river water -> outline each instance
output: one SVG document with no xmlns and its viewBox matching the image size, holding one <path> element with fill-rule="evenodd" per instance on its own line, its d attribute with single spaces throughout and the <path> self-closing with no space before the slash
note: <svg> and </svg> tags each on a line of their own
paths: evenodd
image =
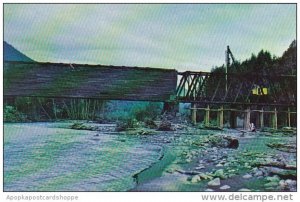
<svg viewBox="0 0 300 202">
<path fill-rule="evenodd" d="M 101 133 L 94 131 L 88 131 L 67 129 L 68 123 L 26 123 L 10 124 L 4 123 L 4 190 L 7 191 L 124 191 L 132 189 L 136 186 L 136 181 L 134 175 L 154 164 L 162 155 L 162 146 L 157 144 L 149 143 L 142 138 L 135 136 L 127 136 L 116 134 Z"/>
</svg>

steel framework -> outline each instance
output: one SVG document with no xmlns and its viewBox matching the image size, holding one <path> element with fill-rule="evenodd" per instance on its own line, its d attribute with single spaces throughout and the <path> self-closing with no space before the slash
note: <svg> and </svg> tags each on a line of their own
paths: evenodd
<svg viewBox="0 0 300 202">
<path fill-rule="evenodd" d="M 233 74 L 219 73 L 197 72 L 186 71 L 178 74 L 181 78 L 176 90 L 177 100 L 181 102 L 223 104 L 267 105 L 284 106 L 296 106 L 297 100 L 296 101 L 297 93 L 297 81 L 295 75 L 259 75 L 254 73 L 252 74 Z M 256 89 L 261 93 L 258 95 L 252 94 L 254 89 Z M 266 92 L 262 89 L 267 89 L 267 92 Z"/>
</svg>

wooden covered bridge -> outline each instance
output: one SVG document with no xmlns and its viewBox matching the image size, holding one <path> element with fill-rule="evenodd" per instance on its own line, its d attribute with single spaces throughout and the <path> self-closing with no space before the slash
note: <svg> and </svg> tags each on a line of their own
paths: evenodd
<svg viewBox="0 0 300 202">
<path fill-rule="evenodd" d="M 255 114 L 257 126 L 263 127 L 265 122 L 264 117 L 268 114 L 272 116 L 272 127 L 277 128 L 277 119 L 279 113 L 286 117 L 285 121 L 285 126 L 291 126 L 291 116 L 295 116 L 296 112 L 296 89 L 297 87 L 296 76 L 292 75 L 280 75 L 232 74 L 217 74 L 205 72 L 178 72 L 172 69 L 96 65 L 76 64 L 50 63 L 24 62 L 4 62 L 4 97 L 11 97 L 23 96 L 30 97 L 75 98 L 88 98 L 108 100 L 119 100 L 148 101 L 172 103 L 191 103 L 192 117 L 193 122 L 199 121 L 199 117 L 196 113 L 204 113 L 203 117 L 206 125 L 210 125 L 210 118 L 215 112 L 217 117 L 219 127 L 223 127 L 226 112 L 230 113 L 230 123 L 232 127 L 236 127 L 236 117 L 242 113 L 244 118 L 244 125 L 246 128 L 252 119 L 250 114 Z"/>
</svg>

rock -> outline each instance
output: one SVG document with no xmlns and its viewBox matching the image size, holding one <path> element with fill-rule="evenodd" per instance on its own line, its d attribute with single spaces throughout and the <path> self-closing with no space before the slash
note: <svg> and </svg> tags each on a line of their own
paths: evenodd
<svg viewBox="0 0 300 202">
<path fill-rule="evenodd" d="M 293 191 L 297 191 L 297 184 L 296 180 L 287 179 L 286 181 L 285 179 L 286 189 L 286 190 Z"/>
<path fill-rule="evenodd" d="M 220 178 L 216 178 L 208 182 L 208 186 L 220 186 L 221 182 L 220 183 Z"/>
<path fill-rule="evenodd" d="M 293 164 L 286 164 L 285 168 L 288 169 L 293 170 L 297 170 L 297 166 Z"/>
<path fill-rule="evenodd" d="M 212 146 L 210 147 L 215 147 L 230 148 L 234 149 L 238 148 L 239 144 L 238 139 L 235 138 L 230 136 L 222 135 L 213 135 L 208 137 L 205 143 L 208 143 Z"/>
<path fill-rule="evenodd" d="M 255 177 L 263 176 L 263 172 L 261 170 L 257 170 L 254 174 Z"/>
<path fill-rule="evenodd" d="M 207 180 L 205 179 L 210 179 L 210 181 L 213 177 L 207 174 L 201 173 L 199 175 L 202 179 Z"/>
<path fill-rule="evenodd" d="M 224 185 L 219 188 L 222 190 L 224 190 L 232 188 L 228 185 Z"/>
<path fill-rule="evenodd" d="M 206 166 L 201 165 L 200 165 L 194 169 L 199 170 L 206 168 L 204 167 Z"/>
<path fill-rule="evenodd" d="M 172 127 L 171 122 L 167 121 L 162 121 L 158 128 L 159 131 L 173 131 Z"/>
<path fill-rule="evenodd" d="M 225 178 L 224 171 L 223 169 L 218 169 L 220 170 L 215 171 L 214 175 L 215 177 L 219 177 L 223 179 Z"/>
<path fill-rule="evenodd" d="M 157 127 L 156 123 L 152 120 L 151 119 L 147 119 L 145 122 L 146 127 L 150 128 L 151 129 L 156 129 Z"/>
<path fill-rule="evenodd" d="M 242 188 L 237 191 L 241 192 L 251 192 L 251 190 L 246 188 Z"/>
<path fill-rule="evenodd" d="M 294 186 L 298 183 L 294 180 L 288 179 L 285 181 L 286 184 L 292 186 Z"/>
<path fill-rule="evenodd" d="M 222 159 L 219 163 L 221 164 L 225 164 L 226 162 L 226 160 Z"/>
<path fill-rule="evenodd" d="M 285 180 L 280 180 L 279 183 L 279 185 L 281 189 L 285 189 L 287 186 L 287 182 L 286 184 Z"/>
<path fill-rule="evenodd" d="M 186 156 L 186 158 L 192 158 L 194 156 L 190 153 L 189 152 Z"/>
<path fill-rule="evenodd" d="M 242 177 L 245 179 L 247 179 L 252 178 L 252 175 L 248 174 L 247 174 Z"/>
<path fill-rule="evenodd" d="M 92 126 L 86 125 L 83 123 L 79 123 L 77 122 L 75 123 L 70 126 L 69 127 L 69 128 L 79 130 L 90 130 L 95 131 L 96 129 L 97 128 Z"/>
<path fill-rule="evenodd" d="M 196 175 L 192 177 L 191 181 L 192 183 L 196 183 L 200 181 L 201 181 L 201 179 L 199 175 Z"/>
<path fill-rule="evenodd" d="M 229 148 L 236 149 L 239 147 L 239 143 L 237 139 L 229 136 L 225 136 L 224 139 L 225 139 L 229 142 L 228 143 L 227 147 Z"/>
<path fill-rule="evenodd" d="M 236 175 L 234 174 L 230 174 L 229 173 L 228 178 L 234 177 Z"/>
<path fill-rule="evenodd" d="M 280 180 L 280 178 L 276 175 L 272 176 L 274 177 L 267 177 L 266 180 L 270 182 L 279 182 Z"/>
<path fill-rule="evenodd" d="M 270 182 L 263 185 L 266 187 L 273 187 L 278 186 L 278 182 L 272 181 L 274 182 Z"/>
<path fill-rule="evenodd" d="M 209 188 L 204 191 L 209 192 L 213 192 L 215 190 L 211 189 L 209 189 Z"/>
</svg>

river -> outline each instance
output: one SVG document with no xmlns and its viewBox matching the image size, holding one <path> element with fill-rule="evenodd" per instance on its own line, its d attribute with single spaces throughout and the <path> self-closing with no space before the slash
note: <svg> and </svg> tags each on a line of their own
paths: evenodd
<svg viewBox="0 0 300 202">
<path fill-rule="evenodd" d="M 115 126 L 102 124 L 97 126 L 103 128 L 99 131 L 79 130 L 68 129 L 72 122 L 51 123 L 4 123 L 4 191 L 205 191 L 212 188 L 216 191 L 222 191 L 221 187 L 210 187 L 207 179 L 194 182 L 191 178 L 201 174 L 212 177 L 217 177 L 217 173 L 223 173 L 221 184 L 230 187 L 227 191 L 237 191 L 242 188 L 258 191 L 269 191 L 288 190 L 292 191 L 296 190 L 295 172 L 282 177 L 281 184 L 290 183 L 286 187 L 268 187 L 268 177 L 273 175 L 269 168 L 258 168 L 256 162 L 280 163 L 292 167 L 296 165 L 296 153 L 280 151 L 266 146 L 270 143 L 285 143 L 292 146 L 296 144 L 296 135 L 279 133 L 251 133 L 244 135 L 236 130 L 227 129 L 223 131 L 201 130 L 189 127 L 183 130 L 165 132 L 161 131 L 151 135 L 137 135 L 112 132 Z M 207 140 L 214 142 L 215 135 L 229 135 L 239 140 L 239 147 L 235 149 L 209 145 Z M 252 178 L 243 178 L 250 173 Z M 204 140 L 205 144 L 200 144 Z"/>
<path fill-rule="evenodd" d="M 127 136 L 116 134 L 101 133 L 93 131 L 87 131 L 67 129 L 67 123 L 26 123 L 10 124 L 4 123 L 4 190 L 7 191 L 124 191 L 132 189 L 136 184 L 133 175 L 147 168 L 158 160 L 162 154 L 162 147 L 156 144 L 150 143 L 136 136 Z"/>
</svg>

